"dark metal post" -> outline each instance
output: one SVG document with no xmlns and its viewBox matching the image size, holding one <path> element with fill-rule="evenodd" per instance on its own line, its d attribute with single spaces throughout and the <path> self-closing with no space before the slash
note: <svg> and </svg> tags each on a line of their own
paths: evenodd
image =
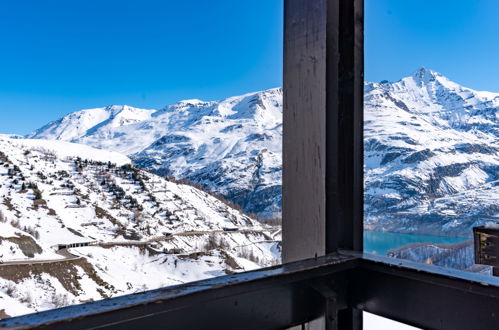
<svg viewBox="0 0 499 330">
<path fill-rule="evenodd" d="M 344 249 L 362 251 L 363 223 L 363 0 L 285 0 L 284 69 L 284 127 L 283 166 L 283 261 L 288 262 L 322 255 Z M 360 312 L 355 310 L 344 310 L 339 312 L 338 325 L 340 329 L 360 329 L 362 325 Z"/>
<path fill-rule="evenodd" d="M 362 251 L 363 215 L 363 0 L 286 0 L 285 5 L 284 105 L 283 186 L 283 258 L 287 262 L 345 249 Z"/>
<path fill-rule="evenodd" d="M 358 251 L 363 251 L 363 87 L 364 83 L 363 56 L 363 0 L 330 0 L 328 5 L 327 48 L 327 82 L 329 87 L 327 91 L 326 132 L 326 214 L 327 253 L 343 249 Z"/>
<path fill-rule="evenodd" d="M 283 149 L 283 262 L 289 262 L 326 254 L 325 216 L 326 208 L 325 178 L 326 155 L 326 95 L 327 91 L 326 74 L 326 18 L 327 0 L 285 0 L 284 63 L 284 113 L 283 124 L 284 128 Z"/>
<path fill-rule="evenodd" d="M 327 93 L 326 136 L 326 236 L 326 252 L 328 253 L 343 249 L 358 251 L 363 251 L 363 108 L 364 70 L 364 32 L 363 28 L 364 16 L 364 6 L 363 0 L 340 0 L 338 1 L 329 1 L 328 14 L 327 55 L 327 80 L 332 88 Z M 352 308 L 339 311 L 338 317 L 339 321 L 338 325 L 339 329 L 362 329 L 362 311 Z"/>
</svg>

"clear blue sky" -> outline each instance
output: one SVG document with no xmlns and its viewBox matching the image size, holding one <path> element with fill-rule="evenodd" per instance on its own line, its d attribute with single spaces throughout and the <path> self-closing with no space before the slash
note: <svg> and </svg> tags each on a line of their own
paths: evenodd
<svg viewBox="0 0 499 330">
<path fill-rule="evenodd" d="M 282 0 L 184 0 L 180 1 L 160 0 L 43 0 L 0 1 L 0 132 L 24 134 L 68 113 L 79 109 L 118 104 L 147 108 L 158 108 L 181 99 L 196 98 L 210 100 L 280 86 L 282 82 Z M 499 0 L 366 0 L 366 81 L 397 80 L 422 66 L 434 69 L 462 84 L 480 90 L 499 91 Z"/>
<path fill-rule="evenodd" d="M 366 18 L 365 44 L 366 50 L 366 81 L 397 80 L 422 66 L 435 70 L 463 85 L 474 89 L 499 92 L 499 0 L 365 0 Z"/>
<path fill-rule="evenodd" d="M 24 134 L 66 114 L 79 109 L 117 104 L 125 104 L 146 108 L 158 108 L 182 99 L 193 98 L 212 100 L 282 85 L 282 0 L 253 0 L 249 1 L 231 0 L 49 0 L 0 0 L 0 132 Z"/>
</svg>

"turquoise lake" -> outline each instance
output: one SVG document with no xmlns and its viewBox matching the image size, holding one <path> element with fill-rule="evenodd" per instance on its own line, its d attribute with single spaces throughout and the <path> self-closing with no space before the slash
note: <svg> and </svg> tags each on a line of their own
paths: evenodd
<svg viewBox="0 0 499 330">
<path fill-rule="evenodd" d="M 411 243 L 423 243 L 446 244 L 453 244 L 469 240 L 470 238 L 435 236 L 428 235 L 408 234 L 376 231 L 364 230 L 364 251 L 370 253 L 375 253 L 381 255 L 386 255 L 389 250 L 396 249 Z"/>
</svg>

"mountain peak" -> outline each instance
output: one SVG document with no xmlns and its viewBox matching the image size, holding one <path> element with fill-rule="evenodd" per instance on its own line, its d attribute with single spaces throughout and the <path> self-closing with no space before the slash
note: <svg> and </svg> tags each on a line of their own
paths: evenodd
<svg viewBox="0 0 499 330">
<path fill-rule="evenodd" d="M 437 72 L 432 70 L 422 66 L 410 76 L 416 81 L 425 82 L 433 81 L 438 77 L 442 75 Z"/>
<path fill-rule="evenodd" d="M 183 104 L 197 105 L 206 103 L 206 102 L 199 99 L 185 99 L 187 100 L 182 100 L 176 103 Z"/>
</svg>

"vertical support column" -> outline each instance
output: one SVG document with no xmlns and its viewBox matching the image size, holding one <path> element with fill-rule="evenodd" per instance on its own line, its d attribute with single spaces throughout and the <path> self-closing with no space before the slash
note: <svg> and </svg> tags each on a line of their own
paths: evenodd
<svg viewBox="0 0 499 330">
<path fill-rule="evenodd" d="M 328 253 L 343 249 L 362 251 L 363 247 L 363 87 L 364 83 L 363 70 L 363 0 L 328 0 L 327 41 L 326 146 L 326 249 Z"/>
<path fill-rule="evenodd" d="M 363 0 L 285 0 L 284 67 L 284 133 L 283 156 L 283 261 L 288 262 L 322 255 L 342 249 L 362 251 L 363 247 L 363 72 Z M 338 312 L 338 329 L 362 329 L 362 314 L 356 310 L 349 309 Z"/>
<path fill-rule="evenodd" d="M 326 148 L 326 46 L 327 0 L 285 0 L 284 63 L 283 173 L 283 262 L 290 262 L 326 254 L 326 222 L 326 192 L 325 188 Z"/>
</svg>

